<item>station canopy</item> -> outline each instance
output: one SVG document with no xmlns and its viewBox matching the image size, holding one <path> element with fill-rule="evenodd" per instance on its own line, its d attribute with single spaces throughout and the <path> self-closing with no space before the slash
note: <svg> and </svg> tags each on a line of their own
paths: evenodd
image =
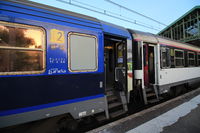
<svg viewBox="0 0 200 133">
<path fill-rule="evenodd" d="M 200 47 L 200 6 L 196 6 L 186 13 L 181 17 L 158 33 L 158 35 L 165 37 L 170 38 L 174 40 L 178 40 L 184 42 L 192 44 Z"/>
</svg>

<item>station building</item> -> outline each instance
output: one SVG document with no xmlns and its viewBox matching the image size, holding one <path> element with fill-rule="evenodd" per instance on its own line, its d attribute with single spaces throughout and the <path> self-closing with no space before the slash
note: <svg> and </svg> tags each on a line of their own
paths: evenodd
<svg viewBox="0 0 200 133">
<path fill-rule="evenodd" d="M 181 17 L 171 24 L 158 33 L 158 35 L 173 39 L 173 40 L 177 40 L 188 43 L 195 45 L 200 47 L 200 6 L 196 6 L 186 13 Z"/>
</svg>

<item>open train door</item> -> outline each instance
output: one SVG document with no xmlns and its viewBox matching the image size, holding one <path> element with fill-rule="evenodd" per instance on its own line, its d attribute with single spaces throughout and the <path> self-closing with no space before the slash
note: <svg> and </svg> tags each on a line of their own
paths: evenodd
<svg viewBox="0 0 200 133">
<path fill-rule="evenodd" d="M 149 86 L 155 83 L 155 51 L 154 53 L 155 49 L 154 51 L 155 47 L 154 49 L 155 46 L 150 44 L 144 43 L 143 48 L 144 59 L 143 62 L 144 60 L 143 66 L 144 64 L 144 85 L 147 87 L 151 87 Z"/>
<path fill-rule="evenodd" d="M 155 47 L 156 49 L 155 45 L 146 43 L 144 43 L 143 46 L 143 64 L 144 78 L 143 76 L 144 80 L 144 93 L 143 91 L 144 100 L 145 104 L 149 103 L 153 103 L 157 101 L 158 101 L 158 96 L 157 89 L 155 87 L 155 58 L 156 60 L 155 55 Z"/>
<path fill-rule="evenodd" d="M 136 88 L 135 95 L 139 93 L 140 95 L 138 99 L 143 99 L 142 102 L 146 103 L 144 104 L 153 103 L 159 101 L 157 88 L 158 78 L 158 71 L 160 68 L 156 65 L 158 64 L 159 66 L 159 50 L 158 39 L 154 35 L 150 33 L 142 32 L 134 30 L 129 30 L 132 34 L 134 40 L 133 51 L 133 56 L 134 76 L 134 87 Z M 138 93 L 136 93 L 137 92 L 138 90 Z M 142 96 L 141 94 L 142 92 Z"/>
<path fill-rule="evenodd" d="M 105 91 L 107 98 L 108 106 L 110 117 L 115 117 L 120 115 L 126 112 L 127 110 L 127 98 L 126 94 L 127 90 L 127 44 L 126 39 L 122 38 L 114 37 L 113 36 L 105 35 L 104 46 L 104 54 L 105 82 L 106 83 L 105 87 Z"/>
<path fill-rule="evenodd" d="M 130 48 L 131 42 L 130 44 L 131 36 L 127 29 L 124 28 L 119 26 L 102 21 L 101 22 L 103 31 L 104 45 L 104 69 L 105 81 L 104 79 L 105 86 L 104 84 L 106 98 L 108 107 L 108 113 L 111 118 L 124 114 L 128 111 L 127 104 L 127 99 L 129 98 L 129 94 L 128 92 L 133 89 L 131 87 L 131 89 L 127 87 L 127 83 L 128 79 L 127 72 L 128 65 L 127 64 L 128 60 L 127 59 L 127 47 L 128 43 Z M 132 66 L 132 62 L 131 61 L 130 66 Z M 131 52 L 133 50 L 129 48 Z"/>
</svg>

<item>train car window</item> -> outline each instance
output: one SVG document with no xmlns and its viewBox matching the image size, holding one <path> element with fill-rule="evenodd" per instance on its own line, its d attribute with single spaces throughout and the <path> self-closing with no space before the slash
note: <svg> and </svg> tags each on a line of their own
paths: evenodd
<svg viewBox="0 0 200 133">
<path fill-rule="evenodd" d="M 174 49 L 172 48 L 170 48 L 170 56 L 171 68 L 174 68 L 175 67 L 174 54 Z"/>
<path fill-rule="evenodd" d="M 146 66 L 147 65 L 146 62 L 146 48 L 147 47 L 143 46 L 143 65 Z"/>
<path fill-rule="evenodd" d="M 184 55 L 185 67 L 188 67 L 189 66 L 188 57 L 188 51 L 186 50 L 184 50 Z"/>
<path fill-rule="evenodd" d="M 98 67 L 98 49 L 97 40 L 96 36 L 90 35 L 85 34 L 75 33 L 70 32 L 68 35 L 68 65 L 69 71 L 74 72 L 79 72 L 92 71 L 96 71 Z"/>
<path fill-rule="evenodd" d="M 170 49 L 168 48 L 162 47 L 161 50 L 161 67 L 164 68 L 170 68 L 171 64 L 171 62 Z"/>
<path fill-rule="evenodd" d="M 175 66 L 178 67 L 184 67 L 184 51 L 182 50 L 175 49 Z"/>
<path fill-rule="evenodd" d="M 42 29 L 38 27 L 19 24 L 13 23 L 0 22 L 0 64 L 1 62 L 0 69 L 0 74 L 4 75 L 7 74 L 27 74 L 40 73 L 44 71 L 45 66 L 44 60 L 45 56 L 44 55 L 44 45 L 45 33 Z"/>
<path fill-rule="evenodd" d="M 198 53 L 197 55 L 198 59 L 197 57 L 198 66 L 200 66 L 200 53 Z"/>
<path fill-rule="evenodd" d="M 188 52 L 188 65 L 191 66 L 195 66 L 196 65 L 195 62 L 195 53 L 193 52 Z"/>
</svg>

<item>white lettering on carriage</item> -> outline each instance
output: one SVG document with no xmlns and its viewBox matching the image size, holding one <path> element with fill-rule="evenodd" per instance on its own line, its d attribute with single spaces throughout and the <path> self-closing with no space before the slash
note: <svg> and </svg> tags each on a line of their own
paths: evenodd
<svg viewBox="0 0 200 133">
<path fill-rule="evenodd" d="M 48 74 L 51 74 L 49 75 L 53 74 L 57 74 L 66 73 L 66 70 L 64 69 L 52 68 L 48 70 Z"/>
<path fill-rule="evenodd" d="M 66 59 L 64 58 L 49 58 L 49 63 L 57 63 L 62 64 L 66 63 Z"/>
</svg>

